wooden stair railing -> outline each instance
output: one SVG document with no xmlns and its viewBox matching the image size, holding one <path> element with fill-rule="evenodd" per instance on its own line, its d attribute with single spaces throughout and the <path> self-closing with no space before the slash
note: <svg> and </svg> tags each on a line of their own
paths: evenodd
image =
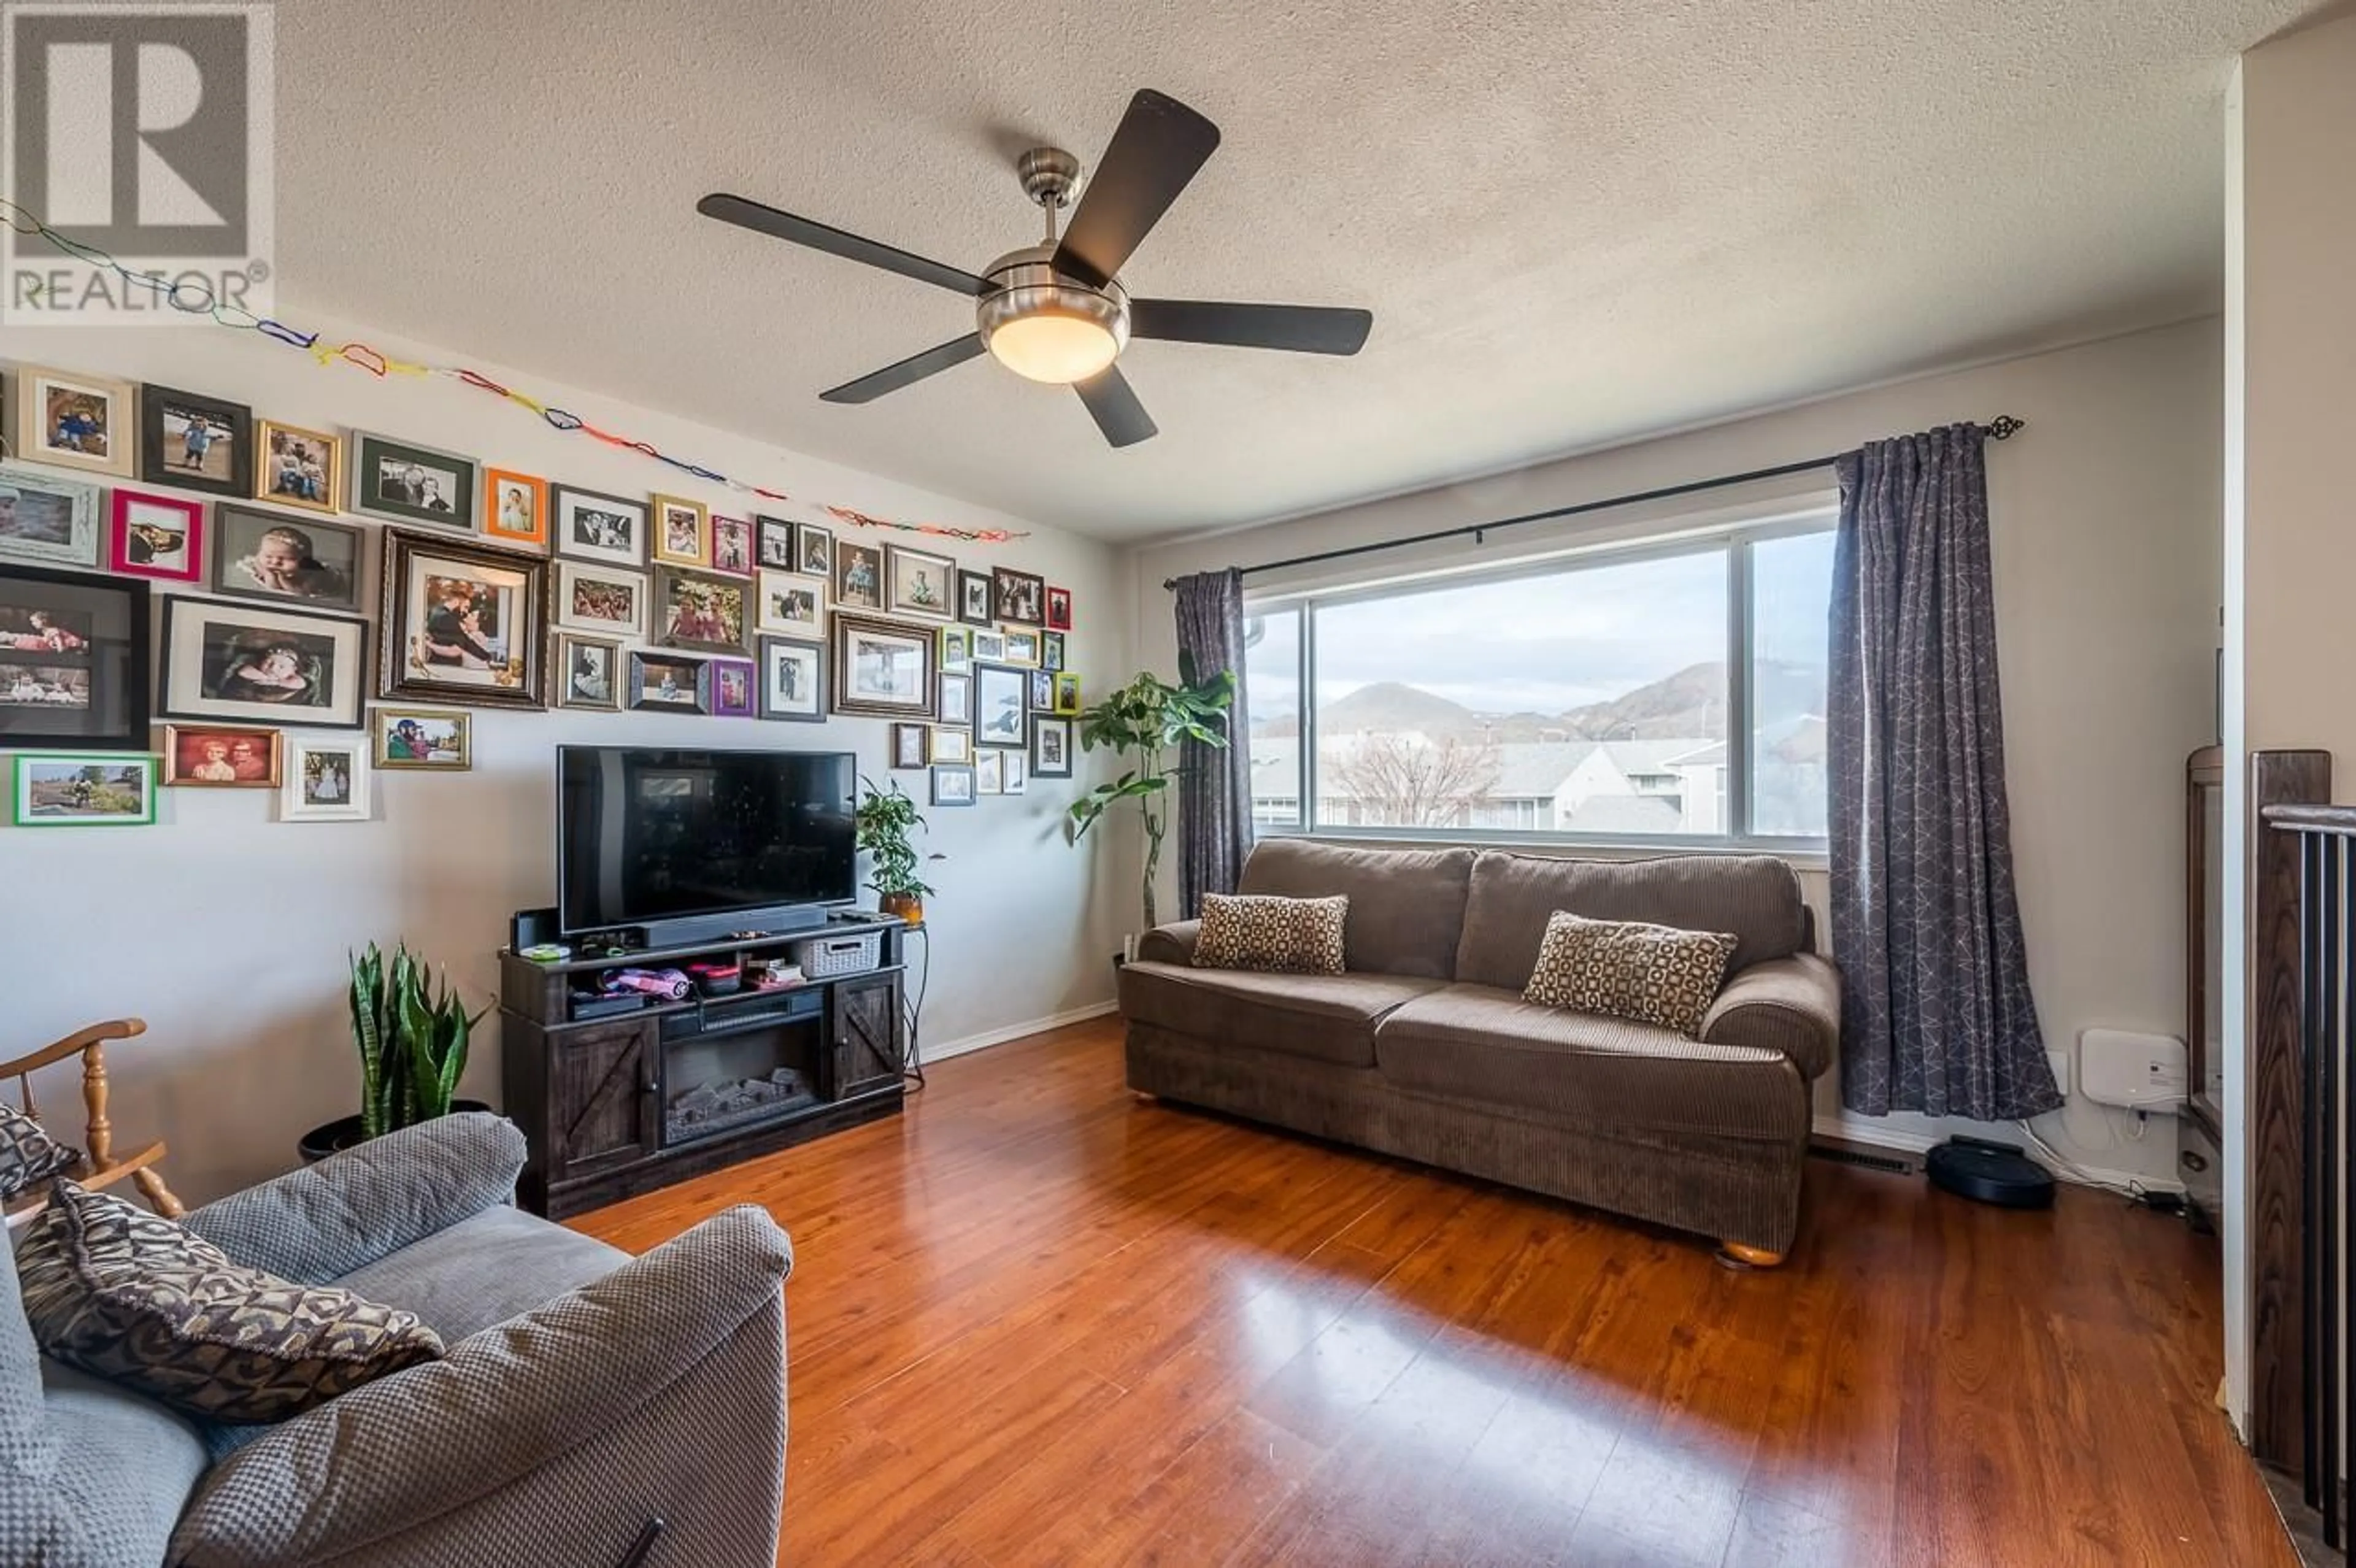
<svg viewBox="0 0 2356 1568">
<path fill-rule="evenodd" d="M 78 1055 L 82 1059 L 81 1084 L 86 1115 L 83 1146 L 87 1168 L 73 1179 L 85 1189 L 104 1189 L 129 1178 L 156 1213 L 176 1221 L 185 1214 L 185 1207 L 169 1189 L 155 1168 L 167 1150 L 160 1140 L 120 1158 L 113 1152 L 113 1128 L 108 1111 L 109 1087 L 103 1048 L 107 1041 L 133 1039 L 146 1032 L 143 1019 L 128 1019 L 100 1022 L 32 1053 L 0 1063 L 0 1080 L 16 1078 L 21 1110 L 31 1119 L 40 1120 L 30 1075 L 36 1072 Z M 46 1197 L 37 1195 L 31 1201 L 7 1214 L 6 1222 L 12 1229 L 25 1224 L 44 1207 Z"/>
</svg>

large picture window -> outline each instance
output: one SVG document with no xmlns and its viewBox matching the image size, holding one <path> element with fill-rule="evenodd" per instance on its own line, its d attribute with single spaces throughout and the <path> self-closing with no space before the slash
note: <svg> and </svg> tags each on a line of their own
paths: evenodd
<svg viewBox="0 0 2356 1568">
<path fill-rule="evenodd" d="M 1827 518 L 1811 517 L 1671 545 L 1600 552 L 1478 578 L 1453 577 L 1365 591 L 1257 600 L 1248 606 L 1246 664 L 1254 822 L 1259 830 L 1475 837 L 1499 835 L 1603 842 L 1678 839 L 1721 843 L 1818 841 L 1825 836 L 1826 631 L 1833 538 Z"/>
</svg>

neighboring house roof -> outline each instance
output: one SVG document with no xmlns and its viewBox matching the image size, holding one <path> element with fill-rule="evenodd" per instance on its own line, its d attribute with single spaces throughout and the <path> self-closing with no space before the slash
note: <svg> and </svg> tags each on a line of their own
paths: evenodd
<svg viewBox="0 0 2356 1568">
<path fill-rule="evenodd" d="M 1682 812 L 1676 800 L 1660 795 L 1599 795 L 1589 798 L 1575 808 L 1560 825 L 1563 830 L 1583 834 L 1621 835 L 1675 833 L 1682 823 Z"/>
<path fill-rule="evenodd" d="M 1698 766 L 1723 763 L 1724 743 L 1685 738 L 1631 741 L 1564 741 L 1499 743 L 1497 777 L 1485 795 L 1490 800 L 1551 800 L 1578 769 L 1599 753 L 1622 776 L 1671 774 L 1678 764 Z M 1300 740 L 1294 737 L 1252 739 L 1248 754 L 1254 794 L 1263 798 L 1292 799 L 1297 792 Z M 1352 743 L 1346 738 L 1323 737 L 1319 752 L 1329 765 Z M 1347 794 L 1329 771 L 1320 792 L 1329 796 Z M 1673 818 L 1676 812 L 1674 802 L 1657 801 L 1666 805 Z M 1639 831 L 1643 828 L 1598 829 L 1598 831 Z M 1658 815 L 1648 809 L 1646 818 Z"/>
</svg>

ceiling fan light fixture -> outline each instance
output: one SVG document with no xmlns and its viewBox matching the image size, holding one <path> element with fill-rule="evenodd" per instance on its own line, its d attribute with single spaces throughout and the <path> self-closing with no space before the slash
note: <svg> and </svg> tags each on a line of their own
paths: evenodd
<svg viewBox="0 0 2356 1568">
<path fill-rule="evenodd" d="M 1114 334 L 1101 323 L 1085 316 L 1042 312 L 1012 318 L 998 326 L 988 338 L 989 351 L 1008 368 L 1027 379 L 1049 384 L 1066 385 L 1093 378 L 1113 363 L 1120 349 Z"/>
<path fill-rule="evenodd" d="M 1127 295 L 1114 283 L 1098 290 L 1060 275 L 1048 264 L 1049 248 L 1041 245 L 1001 259 L 986 274 L 996 287 L 979 300 L 976 328 L 991 355 L 1007 368 L 1031 380 L 1067 386 L 1098 375 L 1116 360 L 1130 336 Z"/>
</svg>

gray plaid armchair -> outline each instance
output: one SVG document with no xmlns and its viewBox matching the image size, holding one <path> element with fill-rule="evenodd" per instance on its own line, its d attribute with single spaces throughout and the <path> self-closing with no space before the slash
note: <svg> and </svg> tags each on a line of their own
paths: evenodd
<svg viewBox="0 0 2356 1568">
<path fill-rule="evenodd" d="M 332 1283 L 420 1314 L 450 1345 L 447 1359 L 386 1377 L 277 1426 L 200 1428 L 144 1398 L 40 1359 L 25 1321 L 13 1267 L 0 1269 L 0 1564 L 91 1568 L 774 1568 L 782 1501 L 785 1447 L 783 1281 L 792 1265 L 789 1239 L 757 1208 L 734 1208 L 638 1259 L 506 1206 L 526 1154 L 520 1134 L 499 1117 L 473 1113 L 413 1127 L 198 1210 L 185 1222 L 237 1260 L 304 1283 Z"/>
</svg>

